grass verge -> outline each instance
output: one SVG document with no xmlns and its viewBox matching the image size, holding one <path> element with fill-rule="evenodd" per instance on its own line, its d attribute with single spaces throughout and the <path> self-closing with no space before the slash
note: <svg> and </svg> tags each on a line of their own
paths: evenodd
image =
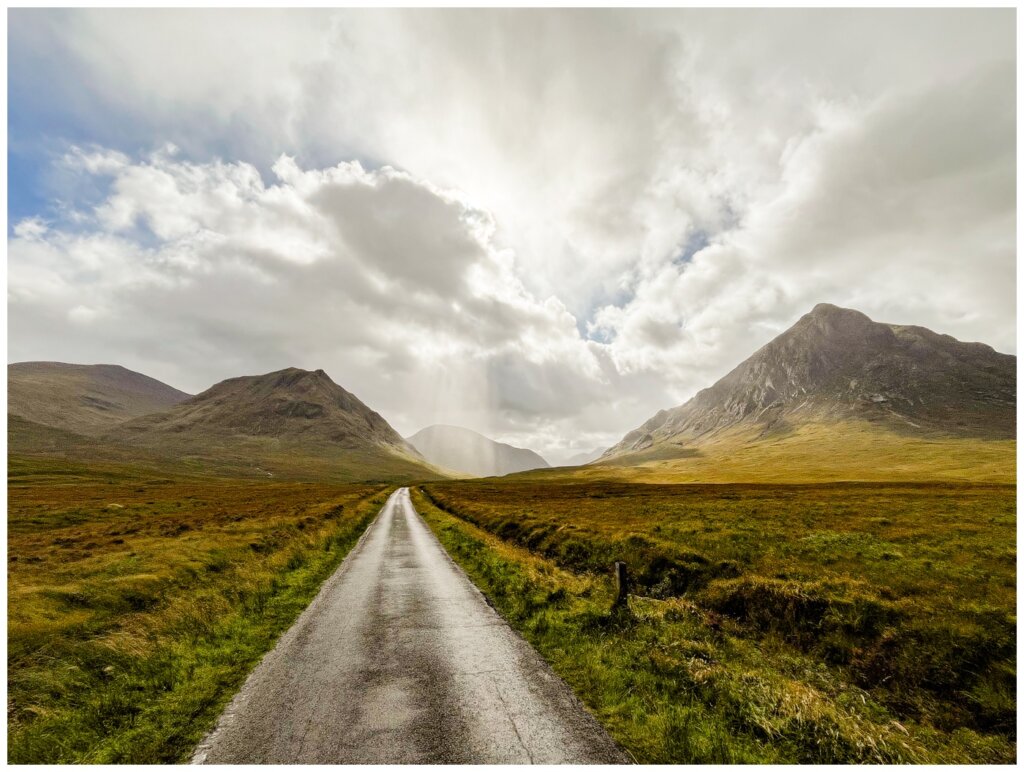
<svg viewBox="0 0 1024 772">
<path fill-rule="evenodd" d="M 358 539 L 386 499 L 390 486 L 263 483 L 155 476 L 152 470 L 39 464 L 23 460 L 9 481 L 8 564 L 8 761 L 14 763 L 163 763 L 184 761 L 261 657 L 304 609 Z"/>
</svg>

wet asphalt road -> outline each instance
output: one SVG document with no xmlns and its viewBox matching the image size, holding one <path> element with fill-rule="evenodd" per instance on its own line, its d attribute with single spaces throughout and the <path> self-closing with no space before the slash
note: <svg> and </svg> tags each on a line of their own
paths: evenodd
<svg viewBox="0 0 1024 772">
<path fill-rule="evenodd" d="M 221 717 L 216 729 L 197 747 L 194 763 L 620 763 L 627 759 L 566 686 L 528 644 L 507 626 L 450 558 L 414 510 L 406 488 L 393 494 L 359 543 L 298 620 L 257 667 Z"/>
</svg>

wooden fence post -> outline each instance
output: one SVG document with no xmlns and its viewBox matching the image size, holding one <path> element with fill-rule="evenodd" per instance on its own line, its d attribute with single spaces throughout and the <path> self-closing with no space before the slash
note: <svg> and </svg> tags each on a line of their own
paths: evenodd
<svg viewBox="0 0 1024 772">
<path fill-rule="evenodd" d="M 620 561 L 614 563 L 614 570 L 616 589 L 616 597 L 613 605 L 613 609 L 619 609 L 627 606 L 627 598 L 629 591 L 629 575 L 626 563 Z"/>
</svg>

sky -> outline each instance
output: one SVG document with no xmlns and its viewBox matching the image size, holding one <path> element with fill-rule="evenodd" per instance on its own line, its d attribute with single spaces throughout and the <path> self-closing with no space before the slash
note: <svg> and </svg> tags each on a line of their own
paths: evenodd
<svg viewBox="0 0 1024 772">
<path fill-rule="evenodd" d="M 377 10 L 11 10 L 8 17 L 8 359 L 122 364 L 194 394 L 225 378 L 289 367 L 321 368 L 407 435 L 435 422 L 461 425 L 540 452 L 553 462 L 618 441 L 626 431 L 711 384 L 821 301 L 855 308 L 880 321 L 916 325 L 1016 353 L 1016 67 L 1014 10 Z"/>
</svg>

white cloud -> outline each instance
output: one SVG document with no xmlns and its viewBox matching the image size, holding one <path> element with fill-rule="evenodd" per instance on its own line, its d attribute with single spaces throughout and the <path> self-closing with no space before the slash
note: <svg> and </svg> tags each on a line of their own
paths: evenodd
<svg viewBox="0 0 1024 772">
<path fill-rule="evenodd" d="M 99 313 L 97 309 L 82 305 L 77 305 L 68 311 L 68 316 L 69 320 L 75 323 L 87 324 L 94 320 Z"/>
<path fill-rule="evenodd" d="M 452 413 L 497 432 L 536 431 L 538 419 L 568 426 L 588 403 L 616 403 L 593 346 L 579 337 L 575 319 L 555 297 L 539 301 L 517 279 L 513 256 L 495 246 L 493 218 L 458 195 L 390 167 L 368 172 L 357 163 L 306 171 L 286 157 L 274 164 L 279 179 L 269 185 L 246 163 L 189 163 L 158 153 L 142 161 L 117 165 L 96 162 L 82 168 L 111 176 L 109 196 L 89 212 L 80 212 L 74 228 L 43 230 L 26 226 L 9 243 L 9 292 L 13 355 L 18 359 L 44 347 L 50 356 L 74 360 L 115 358 L 195 391 L 231 375 L 292 365 L 322 367 L 385 414 L 403 416 L 401 429 L 410 432 L 431 420 L 449 420 Z M 99 149 L 88 157 L 106 157 Z"/>
<path fill-rule="evenodd" d="M 59 216 L 23 219 L 10 243 L 11 356 L 119 359 L 193 389 L 222 376 L 294 364 L 324 368 L 409 433 L 434 419 L 463 424 L 541 449 L 591 450 L 713 381 L 819 301 L 851 305 L 885 321 L 916 324 L 1015 350 L 1015 46 L 1012 10 L 964 11 L 196 11 L 32 11 L 12 10 L 11 79 L 19 114 L 59 114 L 94 137 L 63 152 Z M 79 339 L 65 328 L 69 311 L 102 308 Z"/>
<path fill-rule="evenodd" d="M 22 220 L 14 225 L 13 229 L 16 236 L 22 239 L 29 240 L 33 240 L 38 239 L 46 234 L 48 227 L 44 221 L 38 217 L 31 217 Z"/>
<path fill-rule="evenodd" d="M 780 182 L 749 202 L 740 225 L 722 233 L 683 267 L 668 264 L 637 282 L 635 295 L 627 304 L 600 309 L 595 326 L 614 340 L 612 349 L 622 370 L 649 368 L 674 373 L 676 381 L 698 389 L 712 372 L 720 375 L 819 301 L 853 306 L 880 320 L 922 325 L 1011 351 L 1015 349 L 1015 192 L 1013 183 L 1015 126 L 1012 103 L 1000 104 L 998 95 L 1012 90 L 1013 68 L 995 68 L 965 82 L 961 91 L 943 87 L 853 106 L 823 105 L 818 126 L 789 142 L 780 162 Z"/>
</svg>

